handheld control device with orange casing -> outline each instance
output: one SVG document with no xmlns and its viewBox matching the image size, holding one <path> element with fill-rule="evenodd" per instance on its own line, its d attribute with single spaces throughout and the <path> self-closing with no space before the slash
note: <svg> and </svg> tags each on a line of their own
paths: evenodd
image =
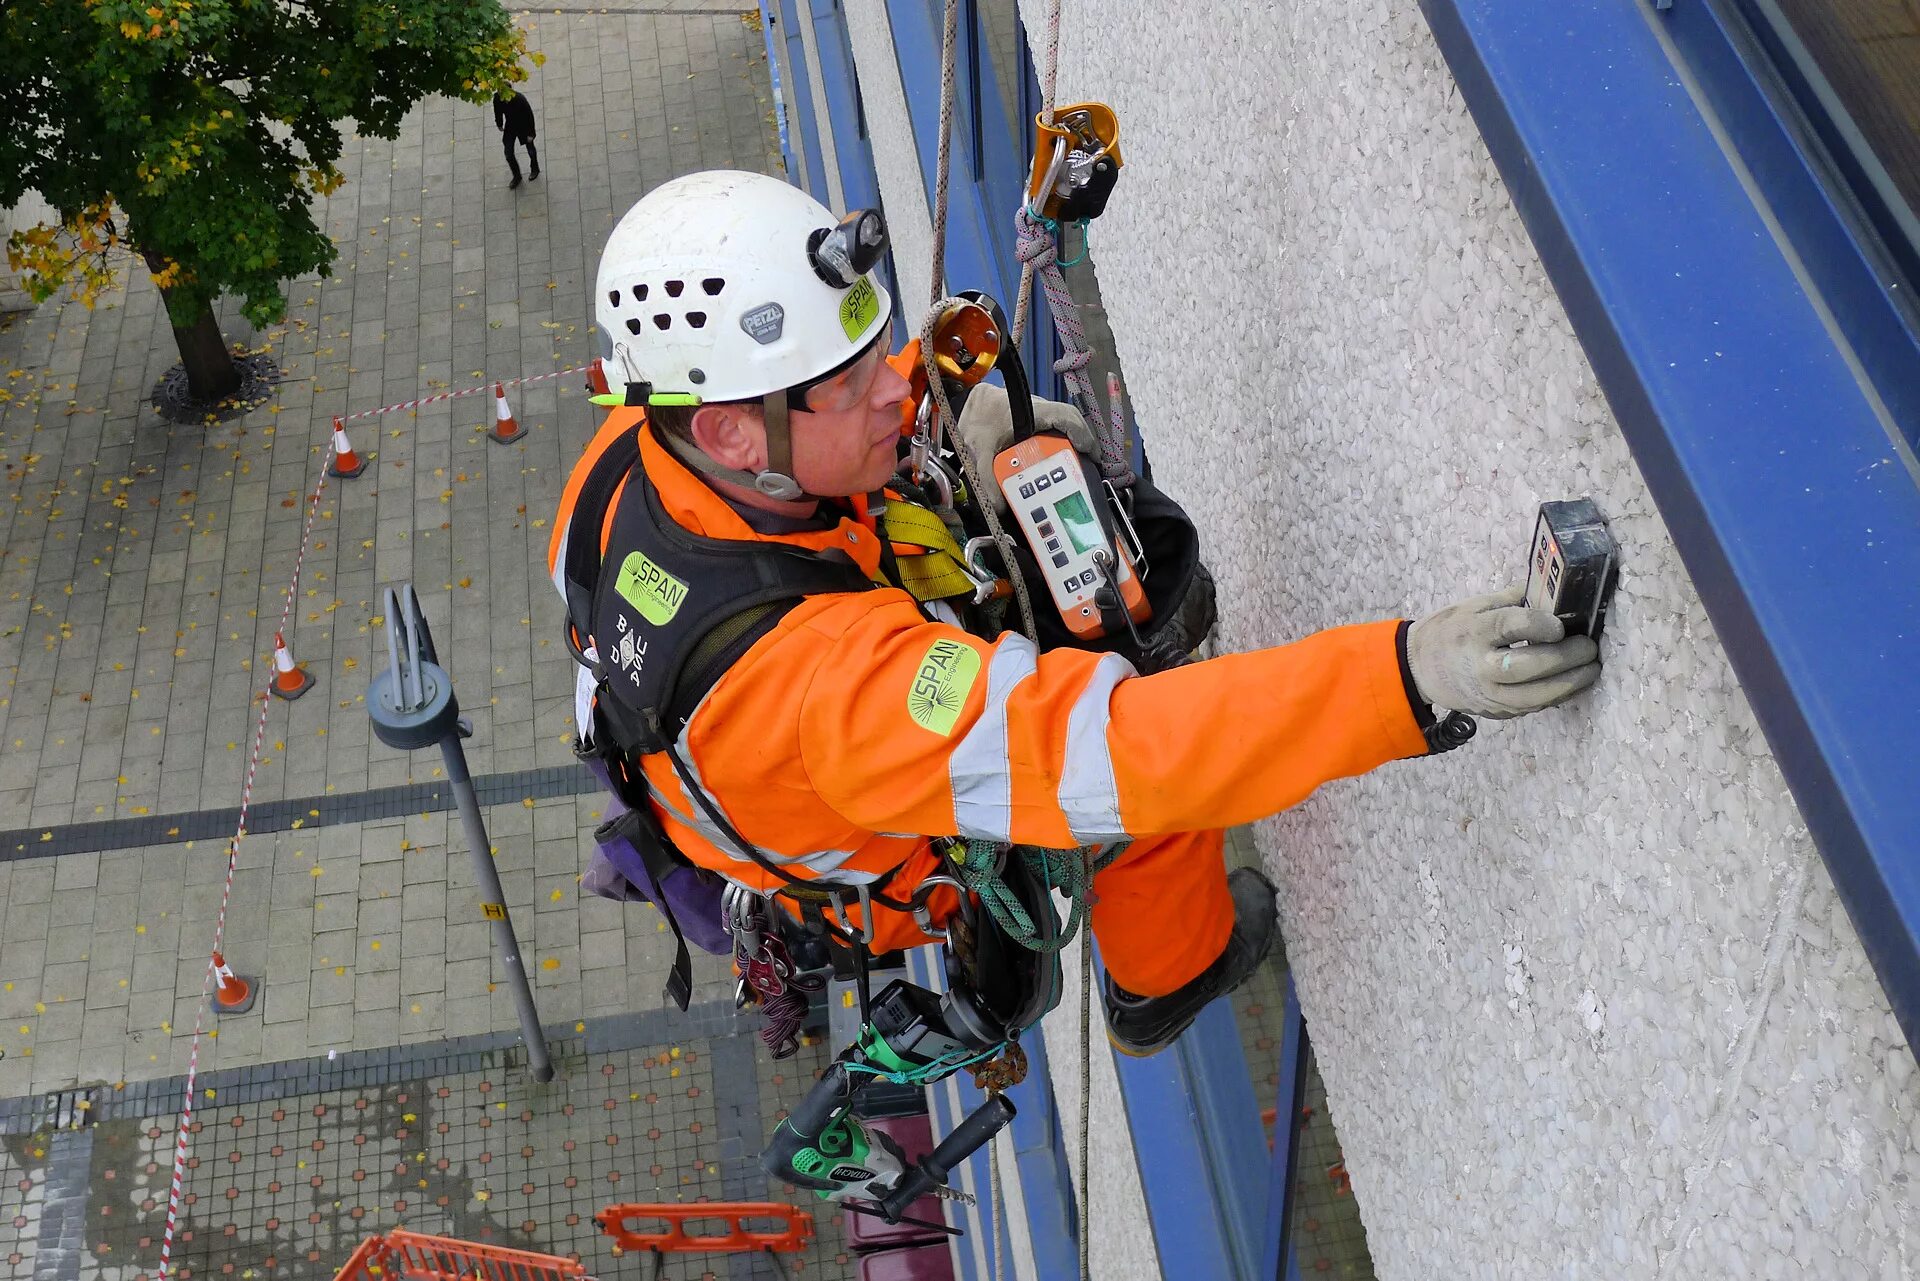
<svg viewBox="0 0 1920 1281">
<path fill-rule="evenodd" d="M 1064 436 L 1037 433 L 996 455 L 993 473 L 1013 512 L 1064 623 L 1078 638 L 1095 639 L 1107 634 L 1097 596 L 1109 572 L 1127 615 L 1137 623 L 1150 617 L 1150 605 L 1131 558 L 1101 516 L 1100 481 L 1092 463 L 1077 452 Z M 1096 561 L 1096 554 L 1104 554 L 1106 570 Z"/>
</svg>

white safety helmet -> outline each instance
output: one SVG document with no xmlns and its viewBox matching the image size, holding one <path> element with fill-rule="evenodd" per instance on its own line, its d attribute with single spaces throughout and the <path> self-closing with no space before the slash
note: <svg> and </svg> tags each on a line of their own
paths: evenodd
<svg viewBox="0 0 1920 1281">
<path fill-rule="evenodd" d="M 609 381 L 628 404 L 683 405 L 761 399 L 768 416 L 769 468 L 758 475 L 718 473 L 726 479 L 747 482 L 776 497 L 799 496 L 790 472 L 786 391 L 836 371 L 866 350 L 891 320 L 891 296 L 872 272 L 887 247 L 884 224 L 876 211 L 858 211 L 842 221 L 804 192 L 777 177 L 737 171 L 708 171 L 673 179 L 644 196 L 619 220 L 601 256 L 595 305 Z"/>
</svg>

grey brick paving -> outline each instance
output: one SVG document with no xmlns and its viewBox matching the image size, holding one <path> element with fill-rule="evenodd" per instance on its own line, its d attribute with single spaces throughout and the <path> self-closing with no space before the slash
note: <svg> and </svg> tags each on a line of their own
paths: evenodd
<svg viewBox="0 0 1920 1281">
<path fill-rule="evenodd" d="M 648 186 L 708 164 L 777 170 L 762 43 L 738 12 L 679 2 L 631 14 L 531 14 L 522 21 L 547 60 L 527 87 L 541 116 L 542 179 L 509 193 L 487 108 L 436 100 L 411 113 L 398 140 L 352 139 L 342 163 L 350 181 L 317 212 L 341 248 L 333 278 L 293 282 L 287 323 L 256 335 L 228 308 L 228 336 L 271 346 L 287 374 L 274 404 L 220 427 L 168 428 L 142 403 L 146 390 L 175 357 L 153 289 L 137 275 L 95 310 L 49 304 L 0 332 L 0 450 L 6 495 L 0 526 L 0 830 L 212 808 L 235 803 L 282 597 L 330 416 L 498 377 L 532 374 L 589 360 L 591 271 L 612 221 Z M 483 440 L 492 409 L 484 395 L 355 425 L 356 448 L 376 462 L 359 480 L 328 484 L 288 639 L 321 685 L 298 704 L 274 708 L 260 788 L 269 797 L 404 783 L 414 767 L 369 742 L 362 705 L 381 586 L 411 576 L 443 631 L 480 731 L 471 747 L 475 772 L 563 764 L 569 678 L 542 566 L 564 465 L 593 423 L 571 376 L 516 392 L 513 407 L 530 435 L 505 450 Z"/>
<path fill-rule="evenodd" d="M 0 321 L 0 834 L 0 1237 L 0 1281 L 36 1276 L 133 1278 L 152 1266 L 150 1197 L 163 1192 L 167 1123 L 112 1112 L 96 1132 L 56 1136 L 11 1125 L 35 1097 L 87 1080 L 171 1112 L 188 1057 L 225 877 L 229 826 L 206 815 L 237 806 L 282 600 L 333 415 L 590 360 L 592 269 L 611 224 L 647 188 L 708 165 L 779 171 L 761 34 L 734 3 L 657 0 L 520 16 L 544 63 L 528 86 L 540 118 L 541 180 L 509 193 L 488 108 L 435 100 L 411 113 L 396 140 L 352 139 L 341 164 L 350 181 L 316 213 L 341 250 L 332 277 L 292 282 L 286 323 L 257 333 L 224 306 L 228 338 L 270 348 L 286 374 L 272 403 L 225 425 L 170 427 L 143 400 L 175 355 L 156 292 L 138 271 L 92 311 L 57 303 Z M 476 776 L 568 775 L 571 674 L 543 564 L 554 503 L 594 419 L 573 375 L 511 393 L 526 438 L 505 448 L 487 442 L 491 400 L 476 396 L 353 424 L 367 473 L 325 485 L 287 632 L 295 655 L 319 682 L 300 702 L 272 701 L 253 800 L 261 821 L 240 846 L 224 950 L 264 991 L 253 1013 L 208 1024 L 199 1067 L 226 1090 L 260 1067 L 511 1037 L 515 1018 L 477 908 L 459 825 L 420 799 L 442 781 L 436 756 L 390 752 L 369 736 L 363 699 L 379 636 L 380 589 L 404 578 L 416 583 L 477 734 L 467 746 Z M 569 782 L 491 798 L 486 822 L 545 1020 L 583 1036 L 609 1019 L 654 1017 L 671 938 L 651 912 L 580 898 L 575 878 L 601 802 Z M 196 1142 L 187 1257 L 277 1276 L 331 1276 L 349 1236 L 400 1218 L 398 1184 L 381 1197 L 275 1216 L 269 1178 L 221 1182 L 223 1104 L 209 1101 Z M 479 1227 L 494 1213 L 468 1197 L 464 1208 L 415 1206 L 410 1226 Z M 597 1186 L 574 1204 L 539 1180 L 543 1226 L 613 1199 Z M 726 1161 L 778 1110 L 771 1095 L 734 1117 Z M 88 1166 L 85 1232 L 75 1237 L 66 1151 Z M 604 1052 L 623 1081 L 660 1069 L 631 1043 Z M 477 1084 L 445 1064 L 404 1079 L 461 1091 Z M 692 1170 L 696 1141 L 682 1137 L 683 1190 L 724 1177 Z M 731 988 L 724 964 L 700 970 L 697 1000 Z M 247 1143 L 241 1161 L 278 1169 L 271 1144 Z M 456 1166 L 473 1136 L 455 1128 L 439 1147 Z M 386 787 L 398 803 L 354 809 L 357 795 Z M 402 1085 L 398 1074 L 375 1089 L 389 1111 Z"/>
</svg>

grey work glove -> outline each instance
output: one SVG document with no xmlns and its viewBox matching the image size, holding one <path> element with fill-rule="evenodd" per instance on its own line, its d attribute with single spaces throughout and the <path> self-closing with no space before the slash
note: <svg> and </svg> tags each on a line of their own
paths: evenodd
<svg viewBox="0 0 1920 1281">
<path fill-rule="evenodd" d="M 1004 496 L 991 480 L 994 456 L 1013 444 L 1013 424 L 1009 395 L 1000 385 L 981 383 L 969 391 L 955 435 L 970 449 L 986 489 L 1000 512 L 1009 510 Z M 1032 397 L 1036 431 L 1063 433 L 1079 453 L 1097 459 L 1099 446 L 1079 411 L 1068 404 Z"/>
<path fill-rule="evenodd" d="M 1600 671 L 1595 641 L 1587 636 L 1565 637 L 1563 623 L 1549 611 L 1522 606 L 1524 587 L 1516 587 L 1456 604 L 1412 624 L 1407 635 L 1407 665 L 1421 697 L 1433 705 L 1490 719 L 1509 719 L 1552 707 L 1593 684 Z M 1519 641 L 1529 642 L 1522 648 L 1512 648 Z"/>
</svg>

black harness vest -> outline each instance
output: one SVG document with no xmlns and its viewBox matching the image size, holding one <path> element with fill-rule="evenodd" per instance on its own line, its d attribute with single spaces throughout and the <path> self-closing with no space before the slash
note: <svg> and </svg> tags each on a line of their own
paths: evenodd
<svg viewBox="0 0 1920 1281">
<path fill-rule="evenodd" d="M 584 483 L 568 529 L 564 567 L 569 620 L 576 641 L 593 643 L 595 657 L 589 662 L 576 646 L 576 655 L 598 678 L 598 711 L 611 748 L 635 757 L 668 750 L 695 707 L 731 665 L 805 596 L 871 589 L 876 586 L 848 555 L 816 552 L 777 543 L 709 538 L 689 533 L 665 512 L 659 491 L 640 462 L 637 432 L 624 435 L 599 458 Z M 624 476 L 628 482 L 613 513 L 608 545 L 619 561 L 602 565 L 600 534 L 610 498 Z"/>
</svg>

